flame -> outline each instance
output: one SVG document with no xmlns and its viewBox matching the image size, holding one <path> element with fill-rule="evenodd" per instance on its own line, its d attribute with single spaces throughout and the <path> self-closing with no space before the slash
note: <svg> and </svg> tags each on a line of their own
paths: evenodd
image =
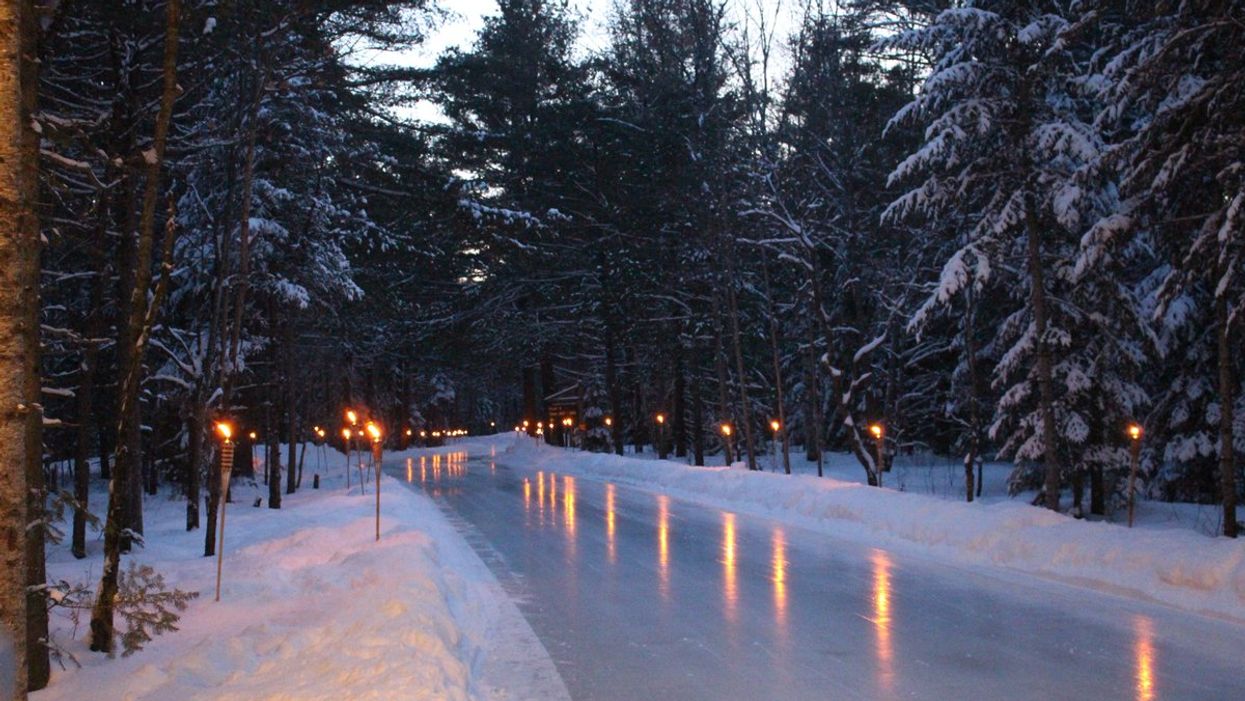
<svg viewBox="0 0 1245 701">
<path fill-rule="evenodd" d="M 226 442 L 231 441 L 233 430 L 232 425 L 227 422 L 219 422 L 215 424 L 216 430 Z"/>
</svg>

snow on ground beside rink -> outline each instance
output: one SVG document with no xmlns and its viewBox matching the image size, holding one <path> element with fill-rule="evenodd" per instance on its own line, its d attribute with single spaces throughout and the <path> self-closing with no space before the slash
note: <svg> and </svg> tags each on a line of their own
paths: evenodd
<svg viewBox="0 0 1245 701">
<path fill-rule="evenodd" d="M 617 482 L 723 508 L 774 518 L 853 540 L 916 551 L 967 564 L 1000 565 L 1028 573 L 1159 602 L 1189 610 L 1245 620 L 1245 539 L 1212 538 L 1188 529 L 1129 529 L 1113 523 L 1081 521 L 1015 500 L 970 504 L 922 494 L 868 487 L 859 483 L 807 475 L 788 475 L 718 467 L 691 467 L 682 463 L 570 451 L 549 447 L 521 436 L 496 460 L 500 463 Z"/>
<path fill-rule="evenodd" d="M 85 666 L 55 673 L 51 687 L 32 696 L 33 701 L 96 699 L 183 701 L 238 699 L 363 700 L 566 699 L 566 691 L 546 652 L 492 575 L 431 501 L 386 477 L 382 488 L 382 537 L 375 543 L 373 483 L 362 496 L 357 486 L 347 494 L 338 465 L 342 454 L 329 451 L 329 473 L 320 490 L 310 489 L 313 458 L 310 450 L 302 490 L 285 498 L 282 510 L 266 509 L 266 487 L 233 482 L 234 502 L 228 506 L 222 602 L 213 602 L 216 559 L 201 557 L 203 531 L 184 533 L 184 501 L 149 496 L 145 504 L 148 546 L 131 556 L 138 562 L 155 566 L 170 587 L 201 592 L 181 618 L 180 631 L 159 636 L 134 656 L 109 660 L 85 649 L 86 615 L 77 631 L 61 616 L 53 617 L 54 635 Z M 49 578 L 94 583 L 100 570 L 101 541 L 92 539 L 90 557 L 80 562 L 67 555 L 67 544 L 51 547 Z M 252 500 L 264 495 L 265 508 L 251 508 Z M 412 451 L 385 458 L 387 462 L 420 452 Z"/>
</svg>

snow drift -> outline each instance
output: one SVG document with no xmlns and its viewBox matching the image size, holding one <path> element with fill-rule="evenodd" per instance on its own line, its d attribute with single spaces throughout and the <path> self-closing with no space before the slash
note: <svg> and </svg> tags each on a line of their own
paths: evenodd
<svg viewBox="0 0 1245 701">
<path fill-rule="evenodd" d="M 375 541 L 373 484 L 360 496 L 357 485 L 348 493 L 339 474 L 324 479 L 320 490 L 305 489 L 286 497 L 281 510 L 250 508 L 256 488 L 235 480 L 226 533 L 222 601 L 213 603 L 216 559 L 201 557 L 202 531 L 184 532 L 184 501 L 148 499 L 148 547 L 129 557 L 158 568 L 170 586 L 201 593 L 179 621 L 180 631 L 160 636 L 135 656 L 110 660 L 86 650 L 83 629 L 60 617 L 53 619 L 54 635 L 85 666 L 55 673 L 50 687 L 31 696 L 34 701 L 104 698 L 140 701 L 274 700 L 457 700 L 513 698 L 568 698 L 550 657 L 490 572 L 429 499 L 386 476 L 382 482 L 382 539 Z M 89 581 L 98 574 L 97 561 L 73 561 L 57 550 L 50 570 L 54 577 Z"/>
</svg>

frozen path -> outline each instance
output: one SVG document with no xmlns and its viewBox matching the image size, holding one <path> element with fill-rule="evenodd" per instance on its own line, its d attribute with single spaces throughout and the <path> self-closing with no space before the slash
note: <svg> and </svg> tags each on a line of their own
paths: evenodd
<svg viewBox="0 0 1245 701">
<path fill-rule="evenodd" d="M 1236 655 L 1245 647 L 1245 626 L 994 569 L 953 566 L 828 537 L 768 519 L 742 515 L 616 485 L 538 470 L 540 465 L 505 467 L 482 455 L 458 454 L 387 465 L 391 474 L 433 496 L 503 582 L 554 659 L 574 699 L 957 699 L 962 698 L 1245 699 L 1245 678 Z"/>
</svg>

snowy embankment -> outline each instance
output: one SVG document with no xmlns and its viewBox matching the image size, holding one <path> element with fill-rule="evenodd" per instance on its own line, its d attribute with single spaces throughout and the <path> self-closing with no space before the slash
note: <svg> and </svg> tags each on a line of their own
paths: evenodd
<svg viewBox="0 0 1245 701">
<path fill-rule="evenodd" d="M 1214 539 L 1188 530 L 1131 530 L 1116 524 L 1080 521 L 1017 501 L 971 504 L 807 475 L 784 475 L 721 467 L 693 467 L 679 463 L 562 450 L 519 437 L 497 462 L 611 481 L 737 511 L 774 518 L 853 540 L 926 553 L 966 564 L 993 565 L 1171 605 L 1179 608 L 1245 621 L 1245 540 Z"/>
<path fill-rule="evenodd" d="M 85 616 L 76 630 L 63 616 L 53 618 L 54 637 L 84 665 L 56 673 L 50 688 L 32 695 L 34 701 L 97 699 L 151 700 L 263 699 L 338 700 L 568 698 L 545 650 L 487 569 L 430 500 L 386 476 L 382 482 L 382 538 L 375 542 L 374 494 L 344 489 L 338 452 L 319 491 L 310 488 L 310 469 L 298 494 L 286 496 L 281 510 L 250 507 L 251 501 L 267 489 L 233 482 L 234 502 L 228 506 L 222 598 L 213 602 L 216 559 L 201 557 L 203 531 L 184 532 L 184 502 L 157 496 L 146 501 L 148 546 L 132 555 L 137 562 L 154 566 L 170 586 L 201 593 L 183 615 L 179 631 L 159 636 L 140 653 L 111 660 L 85 650 Z M 99 572 L 99 542 L 92 542 L 90 558 L 78 562 L 55 549 L 49 567 L 52 578 L 93 583 Z M 387 463 L 421 453 L 412 451 L 385 457 Z"/>
</svg>

